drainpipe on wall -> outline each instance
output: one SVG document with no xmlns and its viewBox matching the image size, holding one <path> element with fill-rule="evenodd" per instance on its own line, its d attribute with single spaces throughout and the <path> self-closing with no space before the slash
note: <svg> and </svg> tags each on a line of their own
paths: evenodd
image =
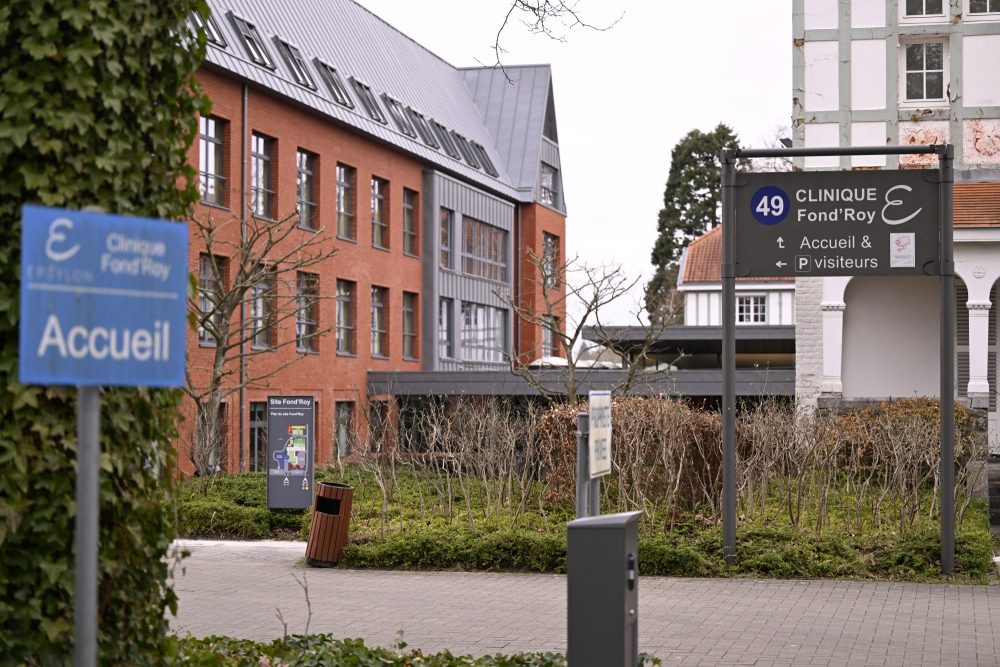
<svg viewBox="0 0 1000 667">
<path fill-rule="evenodd" d="M 522 305 L 521 272 L 521 262 L 520 258 L 522 246 L 522 239 L 521 222 L 522 206 L 520 203 L 516 208 L 516 243 L 517 247 L 515 251 L 514 266 L 515 277 L 514 286 L 516 295 L 515 300 L 517 306 L 514 312 L 516 321 L 514 327 L 514 344 L 515 356 L 520 364 L 522 351 L 520 344 L 520 329 L 521 323 L 518 314 L 521 310 Z"/>
<path fill-rule="evenodd" d="M 239 376 L 240 387 L 239 398 L 239 472 L 246 472 L 247 467 L 245 449 L 247 445 L 246 430 L 247 401 L 245 381 L 246 377 L 245 328 L 245 300 L 241 300 L 240 307 L 240 347 Z M 247 230 L 247 195 L 246 191 L 247 173 L 247 156 L 246 143 L 248 88 L 244 83 L 242 87 L 241 132 L 241 168 L 240 191 L 241 245 L 246 242 Z"/>
</svg>

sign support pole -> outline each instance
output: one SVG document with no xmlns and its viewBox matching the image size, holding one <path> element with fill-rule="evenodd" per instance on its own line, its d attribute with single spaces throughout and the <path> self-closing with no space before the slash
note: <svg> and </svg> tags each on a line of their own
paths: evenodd
<svg viewBox="0 0 1000 667">
<path fill-rule="evenodd" d="M 722 262 L 721 269 L 722 291 L 721 315 L 722 327 L 722 393 L 723 495 L 723 541 L 725 561 L 731 566 L 735 561 L 736 549 L 736 498 L 735 407 L 735 266 L 734 257 L 735 241 L 733 195 L 735 177 L 732 150 L 727 148 L 721 150 L 722 202 Z"/>
<path fill-rule="evenodd" d="M 75 493 L 75 613 L 74 667 L 94 667 L 97 657 L 97 617 L 99 502 L 100 434 L 100 388 L 93 386 L 78 386 L 77 424 L 77 481 Z"/>
<path fill-rule="evenodd" d="M 580 411 L 577 416 L 577 452 L 576 475 L 576 518 L 584 518 L 589 516 L 590 505 L 588 498 L 590 487 L 588 460 L 589 456 L 589 413 Z"/>
<path fill-rule="evenodd" d="M 940 371 L 940 466 L 941 488 L 941 569 L 944 574 L 953 574 L 955 549 L 955 461 L 954 448 L 955 426 L 954 406 L 955 398 L 955 331 L 956 309 L 954 284 L 953 231 L 953 146 L 945 143 L 938 152 L 941 196 L 940 286 L 941 290 Z"/>
</svg>

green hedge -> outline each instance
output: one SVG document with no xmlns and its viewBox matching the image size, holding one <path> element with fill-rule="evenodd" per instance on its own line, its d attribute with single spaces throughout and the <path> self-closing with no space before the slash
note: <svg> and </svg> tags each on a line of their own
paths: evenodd
<svg viewBox="0 0 1000 667">
<path fill-rule="evenodd" d="M 203 100 L 191 78 L 204 50 L 204 40 L 188 49 L 179 40 L 191 11 L 208 12 L 204 0 L 143 0 L 78 2 L 74 0 L 8 0 L 0 4 L 0 664 L 59 665 L 71 661 L 74 599 L 73 564 L 76 392 L 70 388 L 25 387 L 17 383 L 21 206 L 26 203 L 75 208 L 96 205 L 110 212 L 181 219 L 197 196 L 193 170 L 185 163 Z M 170 450 L 178 392 L 112 389 L 102 391 L 99 589 L 99 650 L 103 664 L 161 665 L 160 651 L 168 628 L 164 612 L 177 601 L 167 584 L 169 566 L 165 558 L 173 533 L 172 513 L 161 500 L 171 489 Z"/>
</svg>

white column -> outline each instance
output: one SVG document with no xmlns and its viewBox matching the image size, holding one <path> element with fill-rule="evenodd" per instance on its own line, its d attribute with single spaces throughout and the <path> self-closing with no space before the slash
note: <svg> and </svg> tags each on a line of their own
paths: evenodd
<svg viewBox="0 0 1000 667">
<path fill-rule="evenodd" d="M 969 300 L 967 304 L 969 320 L 969 380 L 967 390 L 968 395 L 971 399 L 977 395 L 988 396 L 990 389 L 990 384 L 988 374 L 989 318 L 991 301 L 977 301 Z"/>
<path fill-rule="evenodd" d="M 825 301 L 820 304 L 822 315 L 823 347 L 823 377 L 821 385 L 821 392 L 825 394 L 831 393 L 842 394 L 843 390 L 842 373 L 843 321 L 846 305 L 843 301 L 837 302 L 829 302 Z"/>
</svg>

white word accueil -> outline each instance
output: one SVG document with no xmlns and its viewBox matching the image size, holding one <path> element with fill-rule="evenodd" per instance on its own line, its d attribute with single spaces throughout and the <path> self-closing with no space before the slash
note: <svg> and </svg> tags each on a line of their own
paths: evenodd
<svg viewBox="0 0 1000 667">
<path fill-rule="evenodd" d="M 169 322 L 156 320 L 152 329 L 120 329 L 97 326 L 90 329 L 80 325 L 72 326 L 65 335 L 57 314 L 51 314 L 48 318 L 37 352 L 38 357 L 43 357 L 51 347 L 55 349 L 62 358 L 71 357 L 75 359 L 91 358 L 101 360 L 109 357 L 114 360 L 161 361 L 169 361 L 169 349 L 170 327 Z"/>
</svg>

